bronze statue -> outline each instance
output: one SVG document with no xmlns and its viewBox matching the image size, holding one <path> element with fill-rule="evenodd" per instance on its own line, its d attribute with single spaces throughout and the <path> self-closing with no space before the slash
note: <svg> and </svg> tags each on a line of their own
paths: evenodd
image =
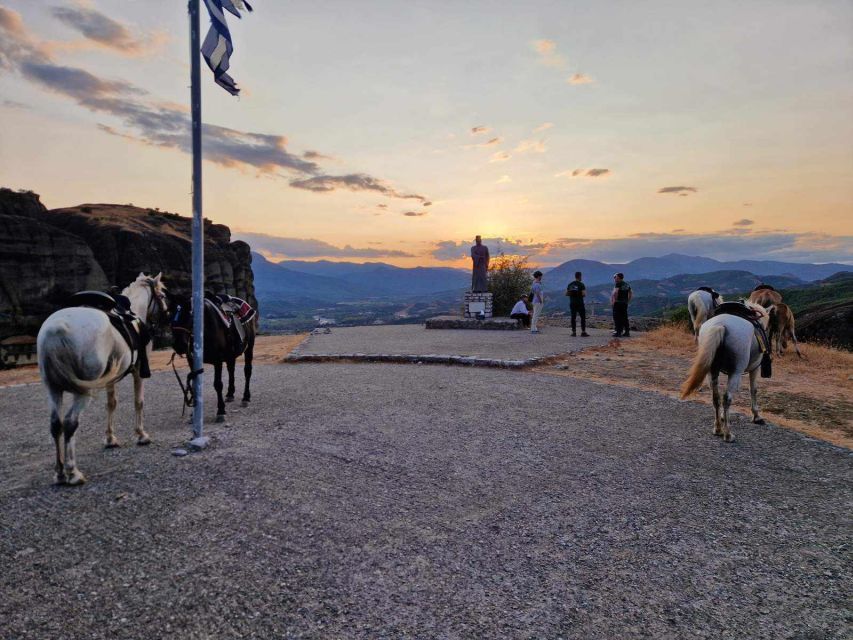
<svg viewBox="0 0 853 640">
<path fill-rule="evenodd" d="M 471 292 L 488 292 L 488 270 L 490 257 L 488 247 L 482 244 L 481 236 L 477 235 L 475 239 L 475 245 L 471 247 L 472 267 L 472 281 Z"/>
</svg>

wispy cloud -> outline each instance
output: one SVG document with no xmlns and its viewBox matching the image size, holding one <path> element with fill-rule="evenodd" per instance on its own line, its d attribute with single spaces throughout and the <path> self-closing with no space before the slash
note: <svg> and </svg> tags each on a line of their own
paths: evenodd
<svg viewBox="0 0 853 640">
<path fill-rule="evenodd" d="M 533 133 L 539 133 L 547 130 L 555 126 L 553 122 L 545 122 L 540 125 L 533 130 Z"/>
<path fill-rule="evenodd" d="M 565 60 L 556 50 L 558 45 L 555 41 L 547 39 L 534 40 L 531 45 L 533 49 L 539 56 L 539 62 L 547 66 L 558 67 L 565 65 Z"/>
<path fill-rule="evenodd" d="M 592 168 L 588 169 L 580 168 L 581 169 L 567 170 L 556 174 L 555 177 L 587 177 L 591 178 L 606 177 L 613 174 L 610 169 L 602 168 Z"/>
<path fill-rule="evenodd" d="M 400 192 L 385 182 L 366 174 L 333 175 L 318 175 L 308 178 L 292 180 L 289 186 L 315 192 L 329 192 L 338 189 L 344 189 L 352 191 L 368 191 L 377 192 L 389 197 L 404 199 L 413 199 L 421 201 L 425 207 L 432 205 L 425 196 Z"/>
<path fill-rule="evenodd" d="M 70 7 L 54 7 L 51 11 L 52 15 L 64 24 L 81 34 L 89 42 L 127 56 L 142 56 L 158 51 L 167 40 L 167 35 L 161 32 L 149 34 L 134 35 L 134 31 L 139 32 L 91 7 L 82 5 Z M 74 43 L 49 43 L 50 48 L 59 49 L 65 47 L 76 48 Z"/>
<path fill-rule="evenodd" d="M 510 153 L 503 151 L 494 153 L 490 158 L 489 161 L 491 163 L 507 161 L 512 157 Z"/>
<path fill-rule="evenodd" d="M 471 135 L 478 135 L 487 133 L 492 130 L 488 127 L 483 125 L 479 125 L 471 128 Z"/>
<path fill-rule="evenodd" d="M 485 148 L 493 146 L 497 146 L 503 142 L 503 137 L 495 137 L 481 143 L 463 145 L 463 148 L 468 149 L 481 148 Z"/>
<path fill-rule="evenodd" d="M 659 189 L 656 193 L 663 194 L 668 194 L 689 195 L 689 193 L 695 193 L 699 190 L 695 187 L 689 186 L 672 186 L 668 187 L 664 187 Z"/>
<path fill-rule="evenodd" d="M 0 70 L 15 71 L 24 79 L 48 91 L 72 100 L 89 111 L 118 119 L 127 130 L 123 131 L 111 124 L 100 124 L 101 131 L 155 147 L 191 153 L 189 113 L 183 107 L 159 101 L 140 88 L 124 80 L 112 80 L 99 77 L 84 69 L 58 64 L 51 50 L 28 32 L 18 13 L 0 6 L 0 36 L 4 42 L 0 54 Z M 203 127 L 204 141 L 204 159 L 226 167 L 252 170 L 269 175 L 296 174 L 301 177 L 291 181 L 291 186 L 316 192 L 329 192 L 340 188 L 356 191 L 373 191 L 388 197 L 419 200 L 428 207 L 428 199 L 424 196 L 400 192 L 383 180 L 363 173 L 335 176 L 322 174 L 320 165 L 314 161 L 329 158 L 317 151 L 308 151 L 300 155 L 289 152 L 287 138 L 282 135 L 242 131 L 205 123 Z"/>
<path fill-rule="evenodd" d="M 511 177 L 508 175 L 503 175 L 494 183 L 499 184 L 503 184 L 511 182 Z"/>
<path fill-rule="evenodd" d="M 4 99 L 2 103 L 2 106 L 9 109 L 23 110 L 31 108 L 28 105 L 14 100 Z"/>
<path fill-rule="evenodd" d="M 595 81 L 589 76 L 585 74 L 581 73 L 574 73 L 571 77 L 567 79 L 567 83 L 574 85 L 592 84 Z"/>
<path fill-rule="evenodd" d="M 750 219 L 744 218 L 733 222 L 732 225 L 736 227 L 749 227 L 754 225 L 754 221 Z"/>
<path fill-rule="evenodd" d="M 544 141 L 527 139 L 520 141 L 514 151 L 518 154 L 531 153 L 545 153 L 547 150 Z"/>
<path fill-rule="evenodd" d="M 421 217 L 425 216 L 429 213 L 425 211 L 407 211 L 402 213 L 402 215 L 406 217 Z"/>
<path fill-rule="evenodd" d="M 233 238 L 245 241 L 256 251 L 275 261 L 286 259 L 313 258 L 409 258 L 415 256 L 405 251 L 384 249 L 354 247 L 350 245 L 339 247 L 321 240 L 313 239 L 274 236 L 265 234 L 248 232 L 233 232 Z"/>
</svg>

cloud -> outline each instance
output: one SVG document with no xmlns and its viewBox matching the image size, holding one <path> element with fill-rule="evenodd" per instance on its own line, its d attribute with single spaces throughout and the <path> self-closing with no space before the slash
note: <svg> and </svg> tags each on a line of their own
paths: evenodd
<svg viewBox="0 0 853 640">
<path fill-rule="evenodd" d="M 528 153 L 545 153 L 547 150 L 543 141 L 531 140 L 521 140 L 515 149 L 515 152 L 519 154 Z"/>
<path fill-rule="evenodd" d="M 248 232 L 233 232 L 233 238 L 245 241 L 256 251 L 275 260 L 305 258 L 408 258 L 416 256 L 407 252 L 398 250 L 353 247 L 349 245 L 338 247 L 322 240 L 274 236 L 265 234 Z"/>
<path fill-rule="evenodd" d="M 748 227 L 754 225 L 754 221 L 750 219 L 744 218 L 733 222 L 732 225 L 736 227 Z"/>
<path fill-rule="evenodd" d="M 574 73 L 571 77 L 567 79 L 567 83 L 574 85 L 592 84 L 594 81 L 592 78 L 582 73 Z"/>
<path fill-rule="evenodd" d="M 587 177 L 591 178 L 606 177 L 613 174 L 610 169 L 602 168 L 596 168 L 586 169 L 580 168 L 582 169 L 568 170 L 555 174 L 555 177 Z"/>
<path fill-rule="evenodd" d="M 431 204 L 424 195 L 401 193 L 383 181 L 368 175 L 359 173 L 336 176 L 330 175 L 318 175 L 308 178 L 292 180 L 289 186 L 315 192 L 329 192 L 338 189 L 344 189 L 352 191 L 372 191 L 381 193 L 386 196 L 395 198 L 420 200 L 426 207 Z"/>
<path fill-rule="evenodd" d="M 683 186 L 673 186 L 669 187 L 664 187 L 659 189 L 657 193 L 661 194 L 665 194 L 669 193 L 683 195 L 689 195 L 690 192 L 695 193 L 699 190 L 695 187 Z"/>
<path fill-rule="evenodd" d="M 311 150 L 307 150 L 301 155 L 304 159 L 312 161 L 317 160 L 327 160 L 332 161 L 337 160 L 332 156 L 324 154 L 317 151 Z"/>
<path fill-rule="evenodd" d="M 384 203 L 381 203 L 376 205 L 376 207 L 380 209 L 387 209 L 388 207 L 388 205 Z"/>
<path fill-rule="evenodd" d="M 555 41 L 546 39 L 541 39 L 533 42 L 531 46 L 539 56 L 539 62 L 547 66 L 559 67 L 565 64 L 564 58 L 556 52 L 557 45 Z"/>
<path fill-rule="evenodd" d="M 834 236 L 816 233 L 797 233 L 781 231 L 757 233 L 742 229 L 729 229 L 723 231 L 705 234 L 689 234 L 680 229 L 669 233 L 646 233 L 620 238 L 605 239 L 561 238 L 548 242 L 527 242 L 496 238 L 483 239 L 494 255 L 500 248 L 506 252 L 530 256 L 541 265 L 556 265 L 571 259 L 588 259 L 621 264 L 641 257 L 653 257 L 676 253 L 687 255 L 703 256 L 725 261 L 745 259 L 824 263 L 829 262 L 853 263 L 853 236 Z M 472 241 L 442 241 L 435 244 L 431 253 L 435 259 L 451 261 L 466 257 Z"/>
<path fill-rule="evenodd" d="M 127 56 L 138 56 L 148 54 L 159 49 L 167 40 L 165 34 L 144 34 L 140 37 L 134 35 L 134 31 L 127 26 L 90 7 L 82 6 L 74 7 L 54 7 L 51 11 L 52 15 L 64 24 L 83 35 L 88 41 Z M 52 43 L 62 48 L 62 43 Z"/>
<path fill-rule="evenodd" d="M 536 127 L 533 131 L 533 133 L 537 133 L 542 132 L 551 128 L 556 125 L 553 124 L 555 123 L 550 122 L 546 122 Z"/>
<path fill-rule="evenodd" d="M 743 205 L 745 207 L 751 207 L 754 205 L 750 202 L 744 202 Z"/>
<path fill-rule="evenodd" d="M 425 211 L 407 211 L 402 214 L 402 215 L 408 217 L 420 217 L 425 216 L 429 213 Z"/>
<path fill-rule="evenodd" d="M 14 100 L 4 99 L 2 103 L 2 106 L 9 109 L 16 109 L 25 110 L 31 107 L 28 105 Z"/>
<path fill-rule="evenodd" d="M 503 142 L 503 137 L 495 137 L 484 142 L 475 144 L 463 145 L 463 149 L 485 148 L 498 145 Z"/>
<path fill-rule="evenodd" d="M 503 152 L 497 152 L 492 155 L 489 161 L 490 163 L 501 162 L 505 161 L 511 158 L 511 154 L 501 151 Z"/>
<path fill-rule="evenodd" d="M 487 133 L 492 130 L 488 127 L 483 125 L 479 125 L 471 128 L 471 135 L 477 135 Z"/>
<path fill-rule="evenodd" d="M 498 184 L 502 184 L 511 182 L 511 179 L 509 175 L 503 175 L 494 183 Z"/>
<path fill-rule="evenodd" d="M 191 153 L 190 118 L 185 107 L 156 100 L 144 90 L 124 80 L 110 80 L 99 77 L 83 69 L 58 64 L 49 48 L 32 37 L 25 28 L 19 14 L 0 6 L 0 36 L 4 42 L 0 54 L 0 69 L 17 71 L 22 77 L 48 91 L 70 99 L 88 110 L 118 119 L 127 131 L 123 131 L 111 124 L 98 125 L 101 131 L 151 146 Z M 321 168 L 314 160 L 328 157 L 316 151 L 306 151 L 302 156 L 289 152 L 287 138 L 281 135 L 242 131 L 207 123 L 203 125 L 204 142 L 203 147 L 204 159 L 229 168 L 237 168 L 280 177 L 282 172 L 312 178 L 292 181 L 291 186 L 318 192 L 332 191 L 339 187 L 380 192 L 389 197 L 418 199 L 428 206 L 428 201 L 424 196 L 400 193 L 380 179 L 362 173 L 345 176 L 321 175 Z"/>
</svg>

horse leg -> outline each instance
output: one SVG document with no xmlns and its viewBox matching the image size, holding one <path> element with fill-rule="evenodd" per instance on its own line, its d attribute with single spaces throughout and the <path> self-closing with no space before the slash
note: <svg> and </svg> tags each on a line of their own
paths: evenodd
<svg viewBox="0 0 853 640">
<path fill-rule="evenodd" d="M 61 418 L 61 413 L 63 396 L 62 391 L 48 390 L 50 409 L 50 426 L 51 432 L 55 445 L 56 460 L 55 465 L 55 478 L 57 484 L 64 484 L 66 480 L 63 462 L 63 449 L 60 440 L 63 429 L 63 424 Z"/>
<path fill-rule="evenodd" d="M 145 431 L 143 421 L 144 397 L 144 381 L 140 376 L 136 368 L 133 372 L 134 394 L 135 416 L 135 430 L 138 445 L 146 445 L 150 444 L 151 440 L 149 436 Z"/>
<path fill-rule="evenodd" d="M 77 469 L 75 452 L 76 446 L 76 432 L 79 422 L 79 416 L 91 399 L 88 394 L 74 394 L 72 405 L 65 417 L 63 421 L 63 431 L 65 447 L 65 461 L 64 468 L 67 484 L 72 485 L 76 485 L 83 484 L 86 480 L 84 475 Z"/>
<path fill-rule="evenodd" d="M 253 370 L 252 360 L 253 362 L 254 336 L 252 336 L 249 341 L 247 348 L 244 354 L 244 391 L 242 399 L 242 406 L 246 408 L 251 400 L 250 383 Z"/>
<path fill-rule="evenodd" d="M 798 345 L 798 343 L 796 335 L 794 330 L 792 328 L 791 333 L 791 335 L 792 341 L 794 345 L 795 351 L 797 355 L 800 359 L 804 357 L 800 351 Z"/>
<path fill-rule="evenodd" d="M 225 404 L 223 397 L 222 368 L 222 362 L 219 361 L 214 364 L 214 386 L 217 396 L 217 409 L 216 422 L 224 422 L 226 413 Z"/>
<path fill-rule="evenodd" d="M 733 401 L 733 393 L 739 389 L 741 373 L 729 375 L 725 394 L 723 398 L 722 438 L 724 442 L 732 442 L 736 439 L 730 429 L 729 414 L 731 405 Z"/>
<path fill-rule="evenodd" d="M 710 384 L 712 392 L 715 420 L 713 435 L 719 436 L 722 435 L 721 412 L 721 398 L 719 386 L 719 373 L 710 373 Z"/>
<path fill-rule="evenodd" d="M 236 358 L 229 358 L 226 362 L 228 374 L 228 385 L 225 400 L 226 402 L 230 402 L 234 401 L 235 389 L 234 377 Z"/>
<path fill-rule="evenodd" d="M 105 448 L 114 448 L 119 446 L 119 442 L 116 438 L 114 432 L 114 414 L 117 404 L 117 397 L 115 384 L 111 384 L 106 387 L 107 409 L 107 424 L 106 431 Z"/>
<path fill-rule="evenodd" d="M 758 374 L 761 368 L 756 368 L 749 372 L 750 391 L 751 399 L 751 408 L 753 416 L 752 423 L 763 425 L 767 422 L 760 416 L 759 411 L 757 398 L 758 394 Z"/>
</svg>

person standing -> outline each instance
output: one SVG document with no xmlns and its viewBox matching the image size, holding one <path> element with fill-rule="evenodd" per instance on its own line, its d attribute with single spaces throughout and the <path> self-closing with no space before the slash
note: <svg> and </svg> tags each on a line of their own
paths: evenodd
<svg viewBox="0 0 853 640">
<path fill-rule="evenodd" d="M 527 306 L 528 299 L 528 295 L 522 295 L 514 306 L 511 311 L 510 317 L 520 321 L 525 328 L 530 327 L 531 321 L 530 313 Z"/>
<path fill-rule="evenodd" d="M 586 312 L 584 299 L 586 295 L 586 289 L 585 285 L 582 281 L 582 272 L 576 272 L 574 281 L 567 286 L 566 294 L 569 298 L 571 318 L 572 337 L 577 337 L 576 324 L 577 316 L 580 316 L 581 324 L 581 337 L 588 337 L 586 330 Z"/>
<path fill-rule="evenodd" d="M 624 276 L 622 272 L 614 274 L 614 287 L 611 297 L 611 302 L 613 310 L 614 330 L 612 334 L 615 337 L 630 337 L 629 321 L 628 314 L 628 306 L 632 298 L 632 291 L 630 285 L 624 281 Z"/>
<path fill-rule="evenodd" d="M 542 272 L 537 270 L 533 275 L 534 279 L 534 282 L 532 286 L 532 300 L 533 312 L 531 322 L 531 333 L 539 333 L 538 326 L 538 320 L 544 305 L 544 295 L 541 282 L 543 276 Z"/>
</svg>

